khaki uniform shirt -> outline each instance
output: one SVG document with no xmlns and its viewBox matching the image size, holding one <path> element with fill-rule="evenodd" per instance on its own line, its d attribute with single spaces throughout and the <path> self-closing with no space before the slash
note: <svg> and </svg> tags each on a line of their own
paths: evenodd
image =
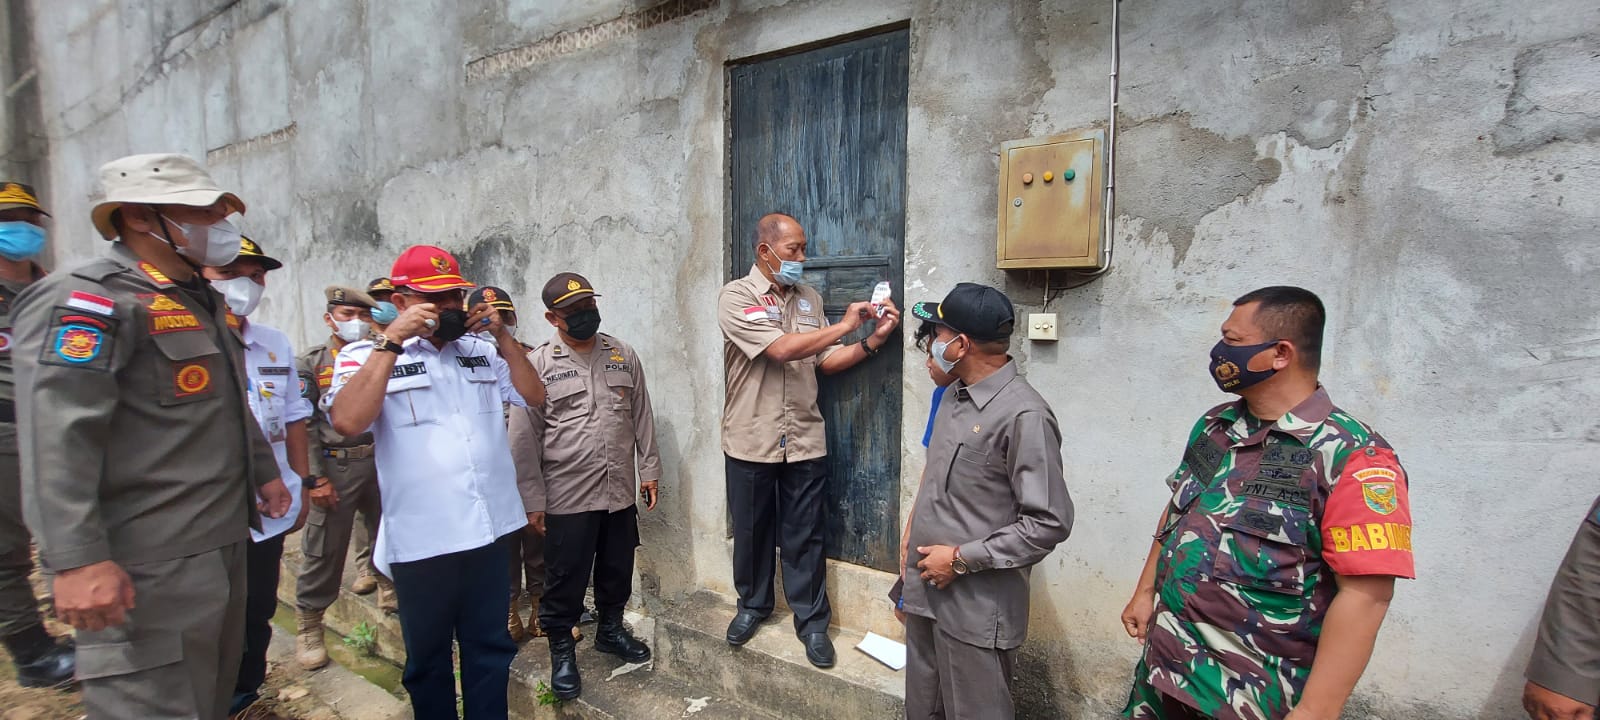
<svg viewBox="0 0 1600 720">
<path fill-rule="evenodd" d="M 15 302 L 16 362 L 20 448 L 25 516 L 47 566 L 60 571 L 107 560 L 135 564 L 190 556 L 248 539 L 248 528 L 260 526 L 254 503 L 255 488 L 278 478 L 271 446 L 245 404 L 246 381 L 239 322 L 216 291 L 205 287 L 213 310 L 118 242 L 109 257 L 89 260 L 49 276 L 29 287 Z"/>
<path fill-rule="evenodd" d="M 547 396 L 544 405 L 510 409 L 510 441 L 525 511 L 570 514 L 593 511 L 617 512 L 634 503 L 638 482 L 660 481 L 661 469 L 652 410 L 642 365 L 632 347 L 609 335 L 599 334 L 588 356 L 575 352 L 558 337 L 533 349 L 528 357 L 546 385 Z"/>
<path fill-rule="evenodd" d="M 1600 702 L 1600 497 L 1596 497 L 1556 574 L 1550 590 L 1540 623 L 1538 636 L 1527 671 L 1527 678 L 1534 683 L 1583 703 L 1594 705 Z"/>
<path fill-rule="evenodd" d="M 1012 649 L 1024 642 L 1029 614 L 1029 568 L 1043 559 L 1070 534 L 1075 512 L 1064 480 L 1060 430 L 1049 404 L 1020 376 L 1013 361 L 973 386 L 958 381 L 947 390 L 936 417 L 923 480 L 911 517 L 903 593 L 904 611 L 937 620 L 940 630 L 964 643 L 985 648 Z M 970 571 L 941 590 L 927 585 L 916 565 L 924 558 L 915 548 L 932 545 L 957 546 Z"/>
<path fill-rule="evenodd" d="M 343 448 L 371 445 L 373 441 L 371 432 L 366 432 L 348 438 L 336 432 L 320 406 L 320 399 L 331 387 L 337 355 L 338 340 L 331 337 L 324 345 L 308 349 L 297 358 L 300 391 L 303 397 L 310 402 L 313 408 L 313 414 L 307 422 L 308 446 L 308 471 L 311 478 L 324 477 L 323 458 L 323 448 Z"/>
<path fill-rule="evenodd" d="M 784 363 L 775 362 L 762 355 L 765 349 L 785 334 L 818 330 L 829 325 L 819 292 L 806 285 L 795 286 L 780 295 L 780 288 L 753 266 L 749 275 L 724 285 L 718 300 L 718 319 L 723 335 L 726 390 L 722 429 L 722 449 L 729 457 L 750 462 L 777 463 L 821 458 L 827 454 L 824 420 L 817 404 L 818 364 L 842 346 L 835 344 L 815 356 Z"/>
</svg>

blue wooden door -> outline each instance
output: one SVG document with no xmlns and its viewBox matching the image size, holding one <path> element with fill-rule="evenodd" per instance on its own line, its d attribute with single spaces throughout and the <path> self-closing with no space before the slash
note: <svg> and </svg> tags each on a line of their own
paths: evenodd
<svg viewBox="0 0 1600 720">
<path fill-rule="evenodd" d="M 731 213 L 729 278 L 745 275 L 754 262 L 754 226 L 768 212 L 785 212 L 805 227 L 809 242 L 805 281 L 822 293 L 830 320 L 837 321 L 848 303 L 868 299 L 877 281 L 891 282 L 895 301 L 903 306 L 908 31 L 900 29 L 784 56 L 734 65 L 729 68 Z M 829 557 L 893 572 L 898 562 L 902 360 L 897 339 L 886 351 L 843 374 L 822 378 L 820 406 L 827 423 L 830 471 L 827 543 Z M 855 342 L 871 331 L 871 323 L 844 341 Z"/>
</svg>

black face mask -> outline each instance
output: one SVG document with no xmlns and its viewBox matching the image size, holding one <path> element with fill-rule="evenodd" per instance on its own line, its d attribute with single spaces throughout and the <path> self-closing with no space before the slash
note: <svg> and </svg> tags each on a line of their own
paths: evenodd
<svg viewBox="0 0 1600 720">
<path fill-rule="evenodd" d="M 567 328 L 566 334 L 573 339 L 580 341 L 587 341 L 596 334 L 601 321 L 601 317 L 597 309 L 587 309 L 575 312 L 564 319 Z"/>
<path fill-rule="evenodd" d="M 1220 340 L 1211 351 L 1210 371 L 1218 387 L 1225 392 L 1238 393 L 1273 376 L 1278 370 L 1272 369 L 1257 371 L 1249 369 L 1248 364 L 1256 355 L 1275 346 L 1280 340 L 1253 345 L 1239 346 L 1230 345 Z"/>
<path fill-rule="evenodd" d="M 467 333 L 467 314 L 463 310 L 455 309 L 448 309 L 439 312 L 438 326 L 433 330 L 431 337 L 444 342 L 449 342 L 459 338 Z"/>
</svg>

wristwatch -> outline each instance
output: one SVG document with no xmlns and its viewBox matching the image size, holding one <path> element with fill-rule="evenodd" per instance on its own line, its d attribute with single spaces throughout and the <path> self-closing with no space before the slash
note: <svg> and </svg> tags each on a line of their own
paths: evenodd
<svg viewBox="0 0 1600 720">
<path fill-rule="evenodd" d="M 864 352 L 869 356 L 876 355 L 882 348 L 874 349 L 868 343 L 870 336 L 861 340 L 860 344 Z"/>
<path fill-rule="evenodd" d="M 393 342 L 385 335 L 381 333 L 373 333 L 369 338 L 373 344 L 374 351 L 384 351 L 391 352 L 398 355 L 403 353 L 403 346 L 399 343 Z"/>
<path fill-rule="evenodd" d="M 952 564 L 952 569 L 955 575 L 962 576 L 969 574 L 970 569 L 967 563 L 960 555 L 958 547 L 954 553 Z"/>
</svg>

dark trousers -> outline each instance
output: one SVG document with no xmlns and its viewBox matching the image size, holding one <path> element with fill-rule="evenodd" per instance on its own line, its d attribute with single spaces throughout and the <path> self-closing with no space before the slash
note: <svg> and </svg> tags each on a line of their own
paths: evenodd
<svg viewBox="0 0 1600 720">
<path fill-rule="evenodd" d="M 785 463 L 756 463 L 726 457 L 727 497 L 731 507 L 734 533 L 733 572 L 740 608 L 766 616 L 774 609 L 774 547 L 780 550 L 785 594 L 798 635 L 826 632 L 832 616 L 825 584 L 824 499 L 827 476 L 825 458 Z"/>
<path fill-rule="evenodd" d="M 33 565 L 30 534 L 24 523 L 21 499 L 20 460 L 17 452 L 15 424 L 0 422 L 0 637 L 14 636 L 43 625 L 30 580 Z"/>
<path fill-rule="evenodd" d="M 280 564 L 284 546 L 285 535 L 281 534 L 263 541 L 249 543 L 246 554 L 246 586 L 244 652 L 235 686 L 235 697 L 252 694 L 260 688 L 266 676 L 268 647 L 272 636 L 271 621 L 277 609 L 276 593 L 280 575 Z"/>
<path fill-rule="evenodd" d="M 630 505 L 617 512 L 596 511 L 570 514 L 547 514 L 544 548 L 547 587 L 539 608 L 540 624 L 548 635 L 560 637 L 576 625 L 582 613 L 585 590 L 592 573 L 596 608 L 601 618 L 621 612 L 630 598 L 636 548 L 639 544 L 636 506 Z"/>
<path fill-rule="evenodd" d="M 1015 717 L 1012 689 L 1016 651 L 973 646 L 959 641 L 940 630 L 935 620 L 907 612 L 905 616 L 907 655 L 905 695 L 905 717 L 909 720 L 1009 720 Z"/>
<path fill-rule="evenodd" d="M 460 646 L 463 705 L 466 720 L 504 720 L 508 715 L 508 693 L 509 665 L 517 650 L 507 630 L 505 592 L 508 582 L 504 539 L 482 547 L 411 562 L 395 563 L 390 566 L 399 605 L 399 616 L 407 658 L 402 679 L 412 703 L 416 720 L 457 719 L 452 639 Z"/>
</svg>

